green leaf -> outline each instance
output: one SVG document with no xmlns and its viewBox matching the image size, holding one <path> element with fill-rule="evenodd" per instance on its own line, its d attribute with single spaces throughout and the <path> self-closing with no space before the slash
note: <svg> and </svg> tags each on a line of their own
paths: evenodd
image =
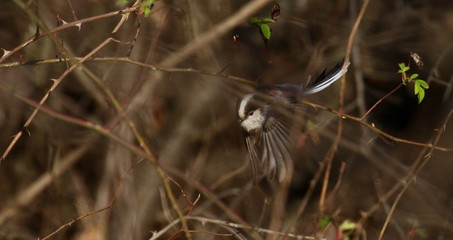
<svg viewBox="0 0 453 240">
<path fill-rule="evenodd" d="M 429 89 L 429 85 L 423 80 L 418 79 L 418 80 L 415 81 L 414 88 L 414 92 L 416 96 L 417 94 L 418 100 L 419 105 L 423 100 L 425 96 L 425 89 Z"/>
<path fill-rule="evenodd" d="M 269 40 L 271 36 L 271 32 L 270 27 L 266 24 L 260 24 L 261 33 L 263 34 L 264 38 L 268 39 Z"/>
<path fill-rule="evenodd" d="M 332 218 L 325 216 L 327 217 L 323 217 L 319 224 L 320 227 L 323 228 L 327 227 L 327 226 L 332 220 Z"/>
<path fill-rule="evenodd" d="M 248 24 L 252 25 L 256 25 L 261 23 L 261 20 L 259 18 L 255 17 L 251 17 L 248 21 Z"/>
<path fill-rule="evenodd" d="M 140 5 L 140 12 L 144 14 L 145 17 L 147 17 L 150 13 L 154 3 L 155 3 L 156 0 L 143 0 Z"/>
<path fill-rule="evenodd" d="M 356 228 L 356 223 L 352 222 L 348 220 L 344 220 L 346 221 L 343 221 L 341 225 L 338 227 L 343 231 L 352 230 Z"/>
<path fill-rule="evenodd" d="M 418 103 L 420 104 L 423 100 L 425 96 L 425 91 L 421 88 L 420 87 L 420 92 L 419 90 L 417 97 L 418 95 Z"/>
<path fill-rule="evenodd" d="M 398 69 L 398 73 L 404 73 L 408 71 L 409 69 L 410 71 L 410 67 L 405 65 L 405 63 L 402 63 L 398 64 L 398 65 L 400 69 L 399 71 Z"/>
<path fill-rule="evenodd" d="M 420 86 L 420 84 L 417 80 L 414 85 L 414 95 L 417 95 L 420 91 L 424 91 L 423 90 Z"/>
<path fill-rule="evenodd" d="M 275 23 L 275 20 L 274 20 L 270 18 L 265 18 L 261 20 L 261 23 L 266 23 L 264 24 L 271 23 Z"/>
<path fill-rule="evenodd" d="M 429 87 L 428 83 L 423 80 L 419 80 L 421 79 L 415 81 L 418 82 L 420 86 L 424 88 L 425 89 L 429 89 Z"/>
<path fill-rule="evenodd" d="M 144 16 L 146 17 L 150 14 L 151 10 L 150 8 L 145 8 L 144 12 Z"/>
<path fill-rule="evenodd" d="M 418 77 L 420 75 L 416 73 L 415 73 L 413 74 L 409 77 L 409 80 L 412 80 Z"/>
</svg>

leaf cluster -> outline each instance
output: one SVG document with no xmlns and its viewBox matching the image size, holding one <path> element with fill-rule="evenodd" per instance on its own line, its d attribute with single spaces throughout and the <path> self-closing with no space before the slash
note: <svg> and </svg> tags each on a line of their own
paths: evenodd
<svg viewBox="0 0 453 240">
<path fill-rule="evenodd" d="M 402 82 L 405 86 L 409 83 L 414 83 L 414 94 L 417 95 L 418 99 L 418 103 L 422 102 L 425 96 L 425 90 L 430 88 L 427 82 L 418 78 L 420 74 L 414 73 L 409 75 L 408 71 L 410 70 L 410 66 L 409 66 L 404 63 L 400 63 L 401 64 L 398 64 L 399 68 L 398 73 L 402 74 Z"/>
<path fill-rule="evenodd" d="M 280 15 L 280 6 L 277 4 L 275 4 L 272 9 L 271 12 L 271 16 L 270 18 L 266 18 L 252 17 L 248 20 L 248 24 L 254 26 L 258 26 L 259 30 L 264 42 L 267 47 L 267 41 L 270 40 L 271 36 L 272 29 L 270 28 L 269 24 L 274 23 L 276 22 Z"/>
<path fill-rule="evenodd" d="M 274 19 L 268 18 L 261 19 L 257 17 L 253 17 L 248 20 L 248 24 L 256 26 L 258 26 L 260 30 L 260 32 L 265 39 L 269 40 L 271 36 L 271 29 L 268 24 L 270 23 L 274 23 L 275 21 Z"/>
</svg>

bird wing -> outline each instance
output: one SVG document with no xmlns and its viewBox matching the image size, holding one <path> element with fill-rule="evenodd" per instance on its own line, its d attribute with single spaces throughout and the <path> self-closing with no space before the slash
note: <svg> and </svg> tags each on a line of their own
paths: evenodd
<svg viewBox="0 0 453 240">
<path fill-rule="evenodd" d="M 271 115 L 265 123 L 261 132 L 250 134 L 246 136 L 246 144 L 250 156 L 254 179 L 256 184 L 263 176 L 267 176 L 268 180 L 272 180 L 277 176 L 280 182 L 283 181 L 288 173 L 289 169 L 292 165 L 289 140 L 289 130 L 288 126 L 285 122 L 281 121 Z"/>
</svg>

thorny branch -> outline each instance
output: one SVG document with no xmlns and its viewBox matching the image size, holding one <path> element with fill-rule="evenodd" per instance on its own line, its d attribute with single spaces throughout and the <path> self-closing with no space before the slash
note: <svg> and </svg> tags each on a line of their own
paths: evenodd
<svg viewBox="0 0 453 240">
<path fill-rule="evenodd" d="M 300 240 L 317 240 L 317 238 L 312 236 L 307 236 L 295 234 L 276 231 L 271 230 L 257 227 L 253 227 L 247 226 L 241 224 L 215 219 L 197 216 L 185 216 L 185 220 L 192 220 L 200 222 L 203 224 L 210 223 L 218 225 L 225 226 L 235 229 L 241 229 L 253 231 L 260 233 L 264 233 L 275 236 L 284 237 L 294 238 Z M 155 240 L 162 236 L 166 232 L 180 222 L 178 219 L 172 222 L 158 232 L 153 233 L 153 236 L 148 240 Z M 235 234 L 240 234 L 236 232 Z"/>
<path fill-rule="evenodd" d="M 166 174 L 158 164 L 150 149 L 146 144 L 143 138 L 136 128 L 134 123 L 130 119 L 112 93 L 96 75 L 89 69 L 82 65 L 82 62 L 78 62 L 70 52 L 65 49 L 55 36 L 49 33 L 50 31 L 40 19 L 31 11 L 27 7 L 24 3 L 18 0 L 13 0 L 49 37 L 60 52 L 74 64 L 60 76 L 42 98 L 26 122 L 23 127 L 13 139 L 0 159 L 0 163 L 6 158 L 8 154 L 23 134 L 23 133 L 34 119 L 39 110 L 47 100 L 51 93 L 71 71 L 80 66 L 85 73 L 104 91 L 104 93 L 113 105 L 116 111 L 123 116 L 127 125 L 140 145 L 147 155 L 147 159 L 154 165 L 163 183 L 165 190 L 173 208 L 181 221 L 182 227 L 183 230 L 187 239 L 191 239 L 191 238 L 186 221 L 182 217 L 184 216 L 177 203 L 173 193 L 172 192 L 168 181 L 166 178 Z M 116 41 L 112 37 L 108 38 L 83 58 L 83 61 L 91 57 L 102 48 L 112 41 Z M 121 20 L 119 24 L 122 24 Z"/>
<path fill-rule="evenodd" d="M 43 105 L 49 95 L 59 84 L 65 77 L 69 73 L 75 68 L 80 66 L 84 68 L 81 64 L 88 61 L 120 61 L 150 69 L 169 72 L 180 72 L 200 74 L 215 76 L 235 81 L 246 83 L 253 85 L 254 82 L 243 78 L 227 75 L 221 73 L 198 70 L 190 68 L 174 68 L 157 66 L 136 61 L 127 57 L 123 58 L 110 57 L 102 58 L 92 58 L 93 54 L 101 48 L 112 41 L 116 41 L 112 38 L 108 38 L 104 42 L 91 52 L 84 57 L 80 58 L 72 56 L 73 65 L 60 76 L 54 83 L 38 104 L 27 102 L 35 107 L 34 111 L 27 121 L 23 129 L 16 136 L 1 158 L 0 162 L 7 156 L 12 147 L 33 120 L 39 110 L 52 115 L 51 110 L 46 109 Z M 303 103 L 313 107 L 325 110 L 339 115 L 338 136 L 338 140 L 341 136 L 342 126 L 342 119 L 348 119 L 363 125 L 378 134 L 393 141 L 422 147 L 429 150 L 429 157 L 434 150 L 441 151 L 452 152 L 453 148 L 449 148 L 437 146 L 437 143 L 442 131 L 440 131 L 433 143 L 422 143 L 395 137 L 375 127 L 374 124 L 367 123 L 364 119 L 377 105 L 389 95 L 398 89 L 400 85 L 395 89 L 380 100 L 361 117 L 352 116 L 343 112 L 342 107 L 344 99 L 344 79 L 342 79 L 342 83 L 340 91 L 340 108 L 337 110 L 317 104 L 304 101 Z M 77 26 L 82 23 L 136 11 L 136 8 L 130 8 L 123 10 L 104 14 L 68 23 L 32 37 L 23 43 L 7 53 L 0 59 L 0 63 L 4 61 L 20 50 L 36 40 L 71 27 Z M 122 144 L 127 145 L 129 149 L 139 155 L 145 156 L 152 161 L 155 159 L 152 155 L 151 151 L 148 152 L 146 145 L 141 144 L 145 142 L 139 140 L 142 148 L 137 147 L 134 149 L 133 145 L 120 138 L 115 136 L 108 132 L 102 132 L 107 136 L 116 141 L 122 142 Z M 234 228 L 243 228 L 245 229 L 252 228 L 244 224 L 241 226 L 226 222 L 217 222 L 200 218 L 185 216 L 180 217 L 168 226 L 181 222 L 186 233 L 193 231 L 184 226 L 185 220 L 194 220 L 210 222 L 218 224 L 224 224 Z M 12 67 L 29 64 L 35 65 L 61 62 L 61 59 L 47 59 L 37 61 L 0 64 L 0 68 Z M 65 121 L 71 122 L 75 124 L 79 124 L 97 131 L 104 131 L 101 127 L 88 122 L 81 122 L 77 123 L 78 119 L 72 119 L 66 115 Z M 420 162 L 420 157 L 414 165 L 413 175 L 407 177 L 415 177 L 427 161 Z M 185 49 L 186 56 L 192 54 L 194 50 L 189 46 Z M 400 191 L 401 196 L 410 184 L 411 178 Z M 392 214 L 390 213 L 385 225 L 382 228 L 381 237 L 383 234 L 387 224 Z M 185 56 L 174 56 L 173 61 L 178 63 L 178 59 Z M 401 186 L 393 191 L 389 191 L 386 197 L 395 193 Z M 302 239 L 312 239 L 314 238 L 301 236 L 295 238 Z M 392 213 L 399 200 L 398 198 L 392 207 Z M 238 217 L 239 221 L 243 220 L 238 216 L 232 213 L 231 218 Z M 209 193 L 201 191 L 205 194 L 215 195 L 208 190 L 203 189 Z M 85 217 L 96 213 L 101 210 L 97 210 L 84 216 Z M 363 13 L 362 10 L 356 23 L 358 24 Z M 106 91 L 106 95 L 111 95 L 104 86 L 100 86 Z M 373 212 L 373 208 L 367 212 L 367 216 Z M 366 0 L 362 8 L 365 9 L 368 1 Z M 196 183 L 199 188 L 204 188 L 200 183 Z M 63 119 L 64 117 L 60 116 L 56 117 L 54 113 L 53 117 Z M 119 107 L 118 111 L 123 114 L 123 110 Z M 334 146 L 332 153 L 336 152 L 336 146 Z M 330 170 L 326 170 L 326 176 L 329 175 Z M 327 181 L 325 180 L 325 192 L 327 188 Z M 72 222 L 62 226 L 62 227 L 69 226 Z M 358 25 L 353 27 L 356 32 Z M 294 237 L 291 235 L 283 235 L 281 236 Z M 447 121 L 451 116 L 452 112 L 450 112 Z M 268 233 L 277 235 L 282 233 L 272 233 Z M 159 232 L 167 231 L 165 228 Z M 123 23 L 127 18 L 122 18 Z M 133 124 L 130 128 L 134 131 Z M 140 140 L 140 135 L 135 136 Z M 330 155 L 325 158 L 333 158 Z M 193 206 L 197 203 L 198 197 Z M 112 94 L 110 99 L 114 99 Z M 349 49 L 347 56 L 349 58 Z M 158 162 L 155 166 L 159 166 Z M 325 205 L 322 202 L 321 206 Z M 352 42 L 351 38 L 349 44 Z M 204 41 L 211 41 L 209 39 Z M 163 176 L 166 174 L 162 172 Z M 77 218 L 77 221 L 81 219 Z"/>
</svg>

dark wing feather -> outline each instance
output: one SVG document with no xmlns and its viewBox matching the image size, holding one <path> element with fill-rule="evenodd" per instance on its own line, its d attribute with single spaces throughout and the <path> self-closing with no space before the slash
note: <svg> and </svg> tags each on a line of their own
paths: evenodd
<svg viewBox="0 0 453 240">
<path fill-rule="evenodd" d="M 257 183 L 259 179 L 260 173 L 260 169 L 261 167 L 259 163 L 259 158 L 257 152 L 259 150 L 257 146 L 257 138 L 252 135 L 246 135 L 245 139 L 247 148 L 250 158 L 251 165 L 253 173 L 254 182 Z"/>
<path fill-rule="evenodd" d="M 277 120 L 277 118 L 270 116 L 264 126 L 262 132 L 251 134 L 246 136 L 246 144 L 250 157 L 255 183 L 265 176 L 270 180 L 274 179 L 276 175 L 280 182 L 285 178 L 288 173 L 289 169 L 292 165 L 289 140 L 289 128 L 284 122 Z"/>
<path fill-rule="evenodd" d="M 292 163 L 291 148 L 292 145 L 289 140 L 289 135 L 288 126 L 286 126 L 281 122 L 277 121 L 276 124 L 275 131 L 273 131 L 273 138 L 275 142 L 281 153 L 283 161 L 279 161 L 280 165 L 279 167 L 280 171 L 279 180 L 282 181 L 292 167 Z"/>
<path fill-rule="evenodd" d="M 286 176 L 291 168 L 292 167 L 291 146 L 289 139 L 289 127 L 282 122 L 276 120 L 272 130 L 268 132 L 270 141 L 273 148 L 276 153 L 276 159 L 275 157 L 279 181 L 283 181 Z"/>
<path fill-rule="evenodd" d="M 276 155 L 276 151 L 271 144 L 271 141 L 269 137 L 269 133 L 268 132 L 264 132 L 261 136 L 265 144 L 264 145 L 264 151 L 268 152 L 268 154 L 262 158 L 263 168 L 266 173 L 267 171 L 267 176 L 270 180 L 274 179 L 277 171 L 276 161 L 278 161 L 278 156 Z"/>
</svg>

